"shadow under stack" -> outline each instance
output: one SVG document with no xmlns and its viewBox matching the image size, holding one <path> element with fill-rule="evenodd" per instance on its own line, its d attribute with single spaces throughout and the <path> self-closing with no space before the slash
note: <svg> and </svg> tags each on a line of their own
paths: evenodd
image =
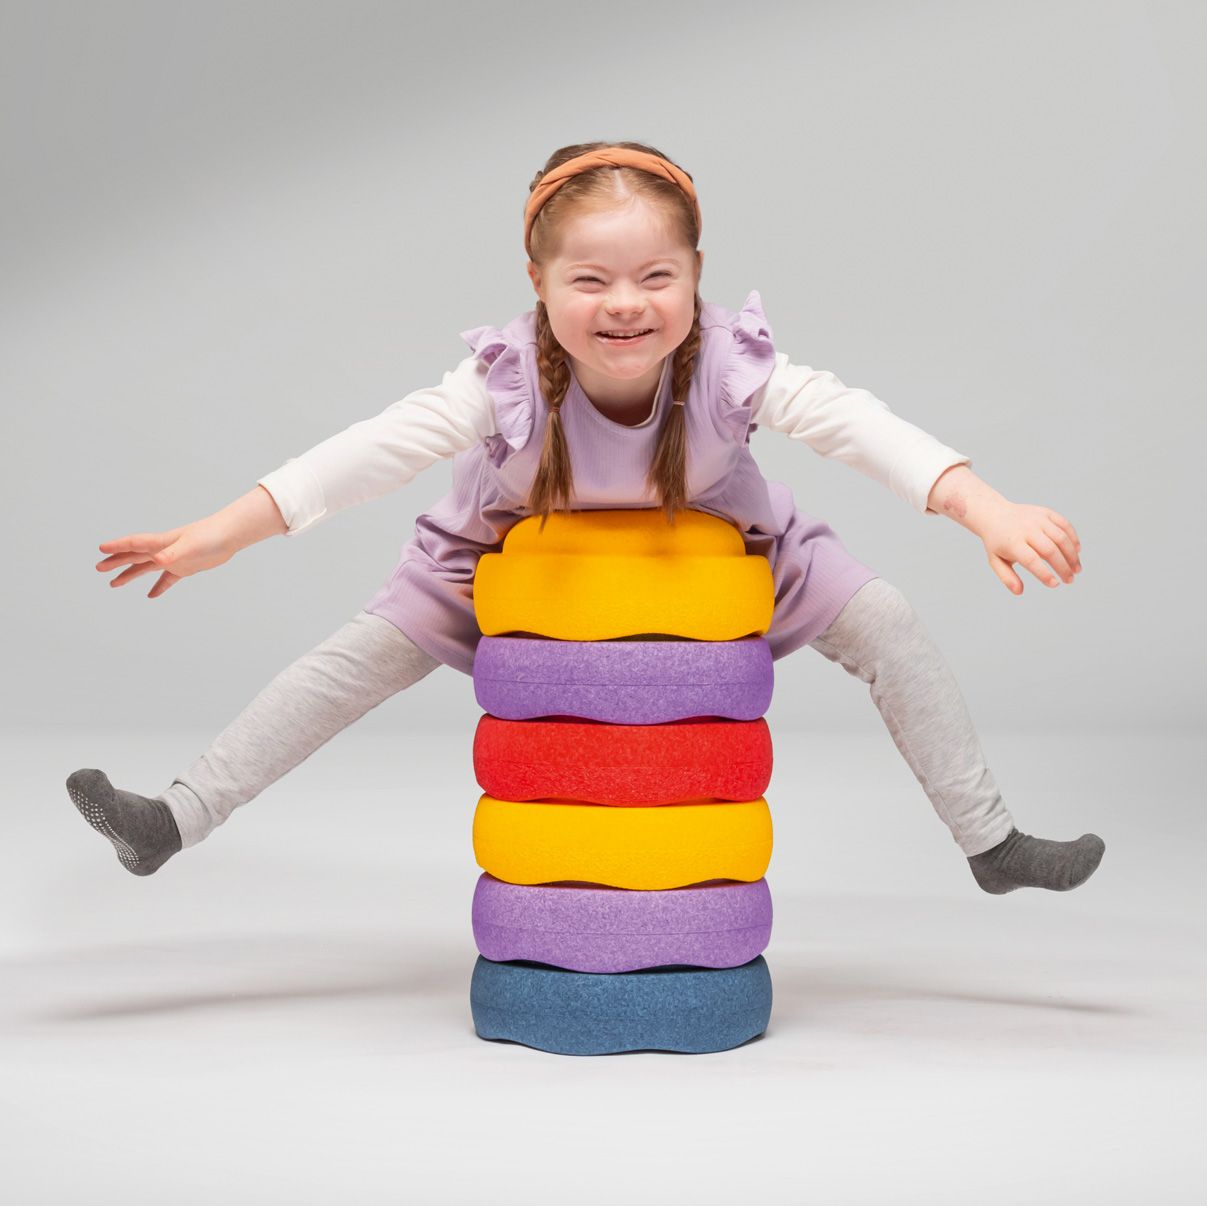
<svg viewBox="0 0 1207 1206">
<path fill-rule="evenodd" d="M 696 511 L 680 512 L 672 525 L 661 510 L 602 510 L 552 514 L 541 532 L 538 517 L 524 518 L 507 533 L 500 552 L 480 557 L 473 592 L 481 633 L 473 670 L 476 698 L 484 710 L 474 738 L 474 768 L 482 790 L 472 827 L 475 857 L 482 870 L 471 910 L 478 957 L 471 984 L 471 1010 L 477 1034 L 563 1054 L 601 1054 L 646 1049 L 702 1053 L 730 1049 L 764 1032 L 771 1015 L 771 980 L 762 952 L 770 939 L 772 907 L 765 875 L 773 844 L 766 790 L 772 769 L 771 739 L 764 718 L 773 687 L 772 657 L 765 638 L 775 604 L 771 568 L 765 557 L 747 555 L 740 532 L 725 520 Z"/>
</svg>

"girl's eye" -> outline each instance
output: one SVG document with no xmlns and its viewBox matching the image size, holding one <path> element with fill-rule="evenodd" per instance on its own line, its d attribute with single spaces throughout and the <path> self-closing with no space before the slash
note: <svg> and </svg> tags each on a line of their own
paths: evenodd
<svg viewBox="0 0 1207 1206">
<path fill-rule="evenodd" d="M 596 283 L 602 283 L 599 278 L 591 277 L 580 277 L 574 279 L 573 283 L 591 282 Z M 669 271 L 661 270 L 651 274 L 648 279 L 652 279 L 661 276 L 666 276 L 668 277 L 672 275 Z"/>
</svg>

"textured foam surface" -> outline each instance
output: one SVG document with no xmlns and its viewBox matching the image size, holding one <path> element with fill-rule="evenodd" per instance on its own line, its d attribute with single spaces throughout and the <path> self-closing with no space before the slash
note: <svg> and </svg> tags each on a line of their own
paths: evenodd
<svg viewBox="0 0 1207 1206">
<path fill-rule="evenodd" d="M 496 717 L 514 720 L 563 715 L 621 724 L 658 724 L 679 719 L 710 716 L 749 721 L 763 716 L 770 705 L 774 683 L 773 660 L 766 638 L 756 636 L 727 641 L 654 640 L 567 641 L 497 636 L 480 638 L 473 664 L 474 689 L 479 706 Z"/>
<path fill-rule="evenodd" d="M 574 885 L 522 886 L 506 883 L 484 872 L 478 880 L 471 911 L 474 936 L 480 953 L 492 961 L 527 960 L 583 972 L 614 973 L 675 964 L 715 968 L 740 966 L 766 949 L 772 929 L 772 903 L 766 879 L 745 883 L 724 882 L 660 891 L 635 891 Z"/>
<path fill-rule="evenodd" d="M 486 793 L 499 798 L 522 801 L 557 798 L 615 805 L 653 805 L 703 799 L 746 801 L 765 793 L 772 773 L 772 743 L 766 722 L 694 719 L 647 726 L 619 725 L 571 719 L 508 721 L 484 714 L 479 720 L 473 744 L 473 764 L 478 783 Z"/>
<path fill-rule="evenodd" d="M 696 511 L 680 512 L 672 527 L 661 510 L 602 510 L 552 514 L 542 534 L 537 516 L 525 518 L 508 530 L 500 553 L 485 554 L 478 560 L 474 583 L 474 605 L 479 627 L 485 636 L 517 631 L 566 640 L 587 641 L 654 633 L 722 642 L 768 631 L 775 606 L 771 566 L 764 556 L 747 555 L 740 531 L 725 520 Z"/>
<path fill-rule="evenodd" d="M 755 881 L 766 873 L 772 850 L 772 824 L 766 800 L 620 808 L 597 804 L 506 801 L 484 794 L 479 801 L 473 821 L 474 854 L 481 869 L 511 884 L 542 884 L 571 881 L 642 890 L 674 888 L 716 879 Z"/>
<path fill-rule="evenodd" d="M 522 963 L 493 962 L 478 956 L 471 982 L 471 1010 L 477 1034 L 486 1039 L 506 1039 L 557 1054 L 590 1055 L 647 1049 L 699 1053 L 727 1050 L 763 1033 L 769 1022 L 772 999 L 771 977 L 762 955 L 739 967 L 723 969 L 659 969 L 612 975 L 596 975 Z"/>
</svg>

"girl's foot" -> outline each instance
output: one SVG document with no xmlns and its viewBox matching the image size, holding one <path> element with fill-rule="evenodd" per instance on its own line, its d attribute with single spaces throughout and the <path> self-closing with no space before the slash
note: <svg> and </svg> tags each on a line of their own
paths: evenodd
<svg viewBox="0 0 1207 1206">
<path fill-rule="evenodd" d="M 80 769 L 65 780 L 70 798 L 91 826 L 111 841 L 123 866 L 135 875 L 149 876 L 182 847 L 181 836 L 168 806 L 161 801 L 114 788 L 105 774 L 97 769 Z"/>
<path fill-rule="evenodd" d="M 1055 841 L 1032 837 L 1013 828 L 1007 838 L 989 850 L 967 859 L 981 889 L 994 894 L 1003 894 L 1020 887 L 1038 887 L 1059 891 L 1069 890 L 1082 884 L 1097 868 L 1105 850 L 1104 840 L 1093 834 L 1085 834 L 1075 841 Z"/>
</svg>

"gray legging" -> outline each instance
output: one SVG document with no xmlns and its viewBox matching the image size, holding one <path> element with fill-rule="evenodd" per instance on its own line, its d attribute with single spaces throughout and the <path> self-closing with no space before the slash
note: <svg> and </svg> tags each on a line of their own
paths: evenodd
<svg viewBox="0 0 1207 1206">
<path fill-rule="evenodd" d="M 418 647 L 388 620 L 362 611 L 327 639 L 279 673 L 215 740 L 208 750 L 159 797 L 173 811 L 185 848 L 201 841 L 239 806 L 249 801 L 367 711 L 426 676 L 441 663 Z M 882 578 L 863 584 L 811 647 L 869 685 L 871 695 L 897 747 L 966 856 L 982 853 L 1006 838 L 1013 827 L 951 669 L 901 592 Z"/>
</svg>

